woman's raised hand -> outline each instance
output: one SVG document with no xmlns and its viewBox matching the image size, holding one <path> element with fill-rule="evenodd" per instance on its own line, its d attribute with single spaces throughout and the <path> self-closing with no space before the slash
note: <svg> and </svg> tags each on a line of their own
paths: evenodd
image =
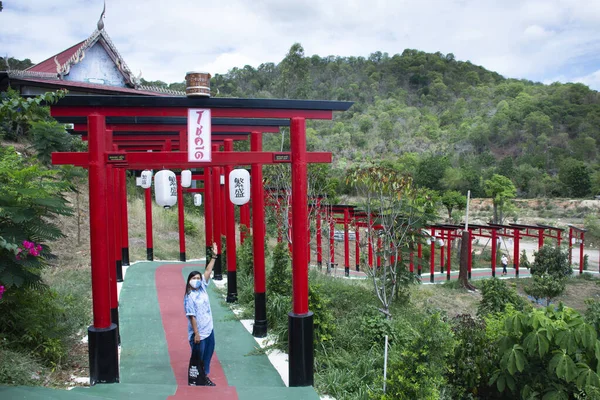
<svg viewBox="0 0 600 400">
<path fill-rule="evenodd" d="M 215 255 L 217 254 L 218 250 L 218 248 L 216 242 L 213 242 L 212 247 L 212 254 Z"/>
</svg>

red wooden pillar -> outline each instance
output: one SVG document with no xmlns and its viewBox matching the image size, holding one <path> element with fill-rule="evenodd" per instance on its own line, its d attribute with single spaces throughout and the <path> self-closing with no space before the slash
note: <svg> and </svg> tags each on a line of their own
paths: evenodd
<svg viewBox="0 0 600 400">
<path fill-rule="evenodd" d="M 557 246 L 560 247 L 561 245 L 562 239 L 561 235 L 561 231 L 559 230 L 557 230 Z"/>
<path fill-rule="evenodd" d="M 220 204 L 219 208 L 221 212 L 220 217 L 221 226 L 220 229 L 221 235 L 227 237 L 227 220 L 226 203 L 226 199 L 229 195 L 225 190 L 225 171 L 224 167 L 219 167 L 219 184 L 220 194 L 219 201 L 220 199 Z"/>
<path fill-rule="evenodd" d="M 344 258 L 345 276 L 349 276 L 350 263 L 349 258 L 349 211 L 347 207 L 345 207 L 344 210 Z"/>
<path fill-rule="evenodd" d="M 254 288 L 255 310 L 255 319 L 253 329 L 253 336 L 258 337 L 267 337 L 266 286 L 265 263 L 264 249 L 265 239 L 264 205 L 265 203 L 263 185 L 262 164 L 251 164 L 251 187 L 252 209 L 252 225 L 254 268 Z M 262 151 L 262 134 L 259 132 L 251 132 L 250 145 L 251 151 L 256 152 Z"/>
<path fill-rule="evenodd" d="M 224 187 L 225 196 L 222 200 L 226 210 L 226 217 L 227 233 L 226 237 L 227 249 L 227 291 L 228 289 L 226 301 L 230 303 L 237 301 L 237 287 L 236 264 L 236 249 L 235 226 L 235 207 L 230 198 L 229 176 L 233 168 L 230 164 L 224 167 L 225 184 Z M 224 151 L 229 152 L 233 152 L 233 139 L 224 139 Z"/>
<path fill-rule="evenodd" d="M 538 229 L 538 251 L 544 244 L 544 230 L 542 229 Z"/>
<path fill-rule="evenodd" d="M 287 201 L 288 206 L 287 221 L 288 230 L 287 233 L 287 238 L 293 238 L 292 237 L 292 232 L 293 226 L 292 228 L 293 223 L 292 214 L 292 207 L 293 207 L 290 202 L 289 197 Z M 288 239 L 288 248 L 293 258 L 293 246 Z"/>
<path fill-rule="evenodd" d="M 180 174 L 177 178 L 177 194 L 178 216 L 178 229 L 179 241 L 180 253 L 179 257 L 180 261 L 185 262 L 186 260 L 186 255 L 185 232 L 185 216 L 183 194 L 183 190 L 181 184 L 181 178 Z"/>
<path fill-rule="evenodd" d="M 359 234 L 360 228 L 358 224 L 358 221 L 356 221 L 355 234 L 355 263 L 356 271 L 360 271 L 360 245 L 359 247 L 360 241 L 360 232 Z"/>
<path fill-rule="evenodd" d="M 321 270 L 322 266 L 322 243 L 321 220 L 321 209 L 320 198 L 317 198 L 316 205 L 316 241 L 317 261 L 317 265 Z"/>
<path fill-rule="evenodd" d="M 420 242 L 418 243 L 417 252 L 418 252 L 417 257 L 418 258 L 417 263 L 417 272 L 420 277 L 422 273 L 422 243 Z"/>
<path fill-rule="evenodd" d="M 113 171 L 109 172 L 109 198 L 111 213 L 109 218 L 112 223 L 111 232 L 112 230 L 111 239 L 113 242 L 113 251 L 112 249 L 113 264 L 115 267 L 115 281 L 111 288 L 116 292 L 117 287 L 116 282 L 123 282 L 122 261 L 121 256 L 122 252 L 121 247 L 121 230 L 122 232 L 121 223 L 121 206 L 120 202 L 121 198 L 120 190 L 118 169 L 111 166 L 108 167 Z M 111 141 L 107 144 L 107 148 L 110 148 L 110 142 L 112 142 L 112 131 L 107 131 L 107 137 Z M 114 308 L 118 308 L 117 296 L 115 292 L 115 301 Z M 117 150 L 116 145 L 114 150 Z"/>
<path fill-rule="evenodd" d="M 579 253 L 579 260 L 580 258 L 579 265 L 579 273 L 582 274 L 584 269 L 584 231 L 580 231 L 580 241 L 579 246 L 580 244 Z"/>
<path fill-rule="evenodd" d="M 219 256 L 215 261 L 214 270 L 214 280 L 222 280 L 222 257 L 219 257 L 222 253 L 222 233 L 221 229 L 222 225 L 222 214 L 221 210 L 222 206 L 221 197 L 220 181 L 221 169 L 220 167 L 213 167 L 212 172 L 212 192 L 213 198 L 212 202 L 213 208 L 213 239 L 217 244 L 217 253 Z M 212 151 L 215 152 L 219 151 L 219 145 L 212 145 Z"/>
<path fill-rule="evenodd" d="M 145 199 L 146 233 L 147 260 L 153 261 L 153 246 L 152 223 L 152 188 L 148 188 L 144 190 Z"/>
<path fill-rule="evenodd" d="M 446 268 L 447 274 L 447 280 L 450 280 L 451 276 L 451 257 L 452 237 L 452 231 L 448 230 L 447 253 L 447 270 Z"/>
<path fill-rule="evenodd" d="M 496 275 L 497 245 L 497 231 L 493 228 L 491 231 L 491 262 L 492 276 L 495 277 Z"/>
<path fill-rule="evenodd" d="M 93 313 L 93 326 L 88 327 L 88 333 L 90 385 L 94 385 L 98 382 L 114 383 L 119 381 L 118 352 L 118 336 L 116 324 L 111 322 L 110 275 L 111 267 L 109 253 L 109 233 L 107 223 L 109 212 L 107 205 L 108 193 L 107 188 L 108 180 L 105 155 L 107 149 L 104 137 L 106 129 L 105 117 L 97 114 L 88 115 L 89 176 L 89 203 L 90 225 L 95 228 L 90 230 L 91 266 Z"/>
<path fill-rule="evenodd" d="M 446 260 L 445 255 L 445 246 L 441 244 L 440 249 L 440 271 L 443 275 L 444 271 L 444 265 Z M 445 243 L 445 232 L 442 228 L 440 231 L 440 237 L 443 243 L 444 241 Z"/>
<path fill-rule="evenodd" d="M 435 270 L 435 229 L 432 228 L 431 235 L 430 259 L 430 282 L 433 283 L 435 282 L 435 276 L 434 278 Z"/>
<path fill-rule="evenodd" d="M 292 241 L 293 247 L 292 260 L 293 312 L 288 315 L 289 359 L 289 386 L 310 386 L 314 384 L 313 358 L 314 350 L 313 338 L 314 334 L 313 323 L 313 313 L 308 310 L 308 263 L 306 259 L 306 248 L 308 244 L 306 234 L 308 226 L 307 191 L 306 122 L 305 118 L 292 118 L 290 128 L 292 169 L 291 173 L 293 198 L 292 199 Z"/>
<path fill-rule="evenodd" d="M 368 230 L 367 235 L 368 233 L 368 263 L 370 268 L 373 268 L 373 222 L 371 216 L 369 216 Z"/>
<path fill-rule="evenodd" d="M 330 262 L 327 271 L 329 272 L 331 268 L 335 267 L 334 266 L 335 260 L 335 249 L 334 234 L 335 224 L 333 216 L 331 211 L 331 213 L 329 216 L 329 223 L 330 227 L 329 232 L 329 244 L 330 258 Z"/>
<path fill-rule="evenodd" d="M 519 262 L 520 240 L 520 232 L 519 230 L 515 228 L 514 231 L 514 260 L 515 276 L 519 278 Z"/>
<path fill-rule="evenodd" d="M 213 203 L 214 205 L 212 190 L 212 173 L 211 175 L 212 168 L 208 167 L 204 167 L 204 197 L 203 202 L 204 206 L 205 228 L 205 233 L 206 259 L 208 263 L 208 255 L 211 254 L 212 244 L 214 242 L 213 233 L 214 230 L 213 225 L 213 216 L 214 218 Z"/>
<path fill-rule="evenodd" d="M 119 185 L 121 192 L 121 202 L 120 200 L 121 208 L 121 229 L 122 265 L 128 265 L 130 264 L 129 256 L 128 239 L 128 214 L 127 191 L 126 170 L 123 168 L 118 169 L 119 175 Z"/>
<path fill-rule="evenodd" d="M 411 248 L 409 255 L 409 271 L 412 273 L 414 273 L 414 253 Z"/>
</svg>

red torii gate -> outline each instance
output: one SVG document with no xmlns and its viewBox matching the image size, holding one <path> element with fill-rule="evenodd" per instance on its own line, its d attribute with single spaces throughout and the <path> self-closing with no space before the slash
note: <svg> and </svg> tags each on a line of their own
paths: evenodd
<svg viewBox="0 0 600 400">
<path fill-rule="evenodd" d="M 313 153 L 311 158 L 306 150 L 305 119 L 332 119 L 333 111 L 346 111 L 353 103 L 290 100 L 185 98 L 159 97 L 154 98 L 94 96 L 69 96 L 50 108 L 53 116 L 87 116 L 90 136 L 89 153 L 53 153 L 53 164 L 71 164 L 89 167 L 90 204 L 91 240 L 94 325 L 88 329 L 90 352 L 90 367 L 91 385 L 100 382 L 118 382 L 117 327 L 110 319 L 110 271 L 107 253 L 107 230 L 108 214 L 105 202 L 109 194 L 107 183 L 107 164 L 112 163 L 117 167 L 134 169 L 155 168 L 181 168 L 198 167 L 187 162 L 187 152 L 136 153 L 112 152 L 101 138 L 107 132 L 105 118 L 111 116 L 187 116 L 188 108 L 211 108 L 214 117 L 287 118 L 291 120 L 291 152 L 287 157 L 292 164 L 293 252 L 292 258 L 293 310 L 289 315 L 289 374 L 291 386 L 313 385 L 313 324 L 312 313 L 308 308 L 308 264 L 306 259 L 307 203 L 306 167 L 308 162 L 331 162 L 331 153 Z M 251 132 L 251 152 L 215 152 L 209 166 L 252 164 L 253 182 L 262 182 L 262 174 L 258 169 L 265 163 L 274 162 L 275 154 L 263 152 L 259 132 Z M 256 247 L 260 240 L 254 240 L 255 257 L 262 255 L 262 269 L 255 258 L 255 302 L 265 302 L 264 279 L 264 248 Z M 255 238 L 264 237 L 264 222 L 258 221 L 262 213 L 255 214 Z M 262 205 L 262 186 L 254 184 L 252 197 Z"/>
</svg>

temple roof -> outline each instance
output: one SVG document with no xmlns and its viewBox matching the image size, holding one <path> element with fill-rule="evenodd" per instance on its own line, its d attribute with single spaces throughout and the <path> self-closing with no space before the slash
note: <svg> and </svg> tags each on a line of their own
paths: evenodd
<svg viewBox="0 0 600 400">
<path fill-rule="evenodd" d="M 84 91 L 89 90 L 96 93 L 103 92 L 159 96 L 167 95 L 184 96 L 184 92 L 140 85 L 141 72 L 136 78 L 127 65 L 114 44 L 104 29 L 104 24 L 102 20 L 104 15 L 104 10 L 95 30 L 88 38 L 37 64 L 24 70 L 12 70 L 4 72 L 8 78 L 25 83 L 41 84 L 48 87 L 55 87 L 75 90 L 80 89 Z M 69 80 L 63 78 L 69 74 L 72 66 L 77 64 L 85 58 L 86 52 L 97 44 L 101 45 L 109 56 L 124 79 L 126 87 Z"/>
</svg>

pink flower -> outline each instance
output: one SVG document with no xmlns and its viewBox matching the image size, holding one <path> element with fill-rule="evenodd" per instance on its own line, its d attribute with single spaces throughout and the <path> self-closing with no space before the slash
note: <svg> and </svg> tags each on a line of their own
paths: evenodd
<svg viewBox="0 0 600 400">
<path fill-rule="evenodd" d="M 35 247 L 35 244 L 36 243 L 25 240 L 24 242 L 23 240 L 23 247 L 27 249 L 31 249 Z"/>
<path fill-rule="evenodd" d="M 0 286 L 0 299 L 2 299 L 3 294 L 5 291 L 5 287 L 1 285 Z"/>
</svg>

